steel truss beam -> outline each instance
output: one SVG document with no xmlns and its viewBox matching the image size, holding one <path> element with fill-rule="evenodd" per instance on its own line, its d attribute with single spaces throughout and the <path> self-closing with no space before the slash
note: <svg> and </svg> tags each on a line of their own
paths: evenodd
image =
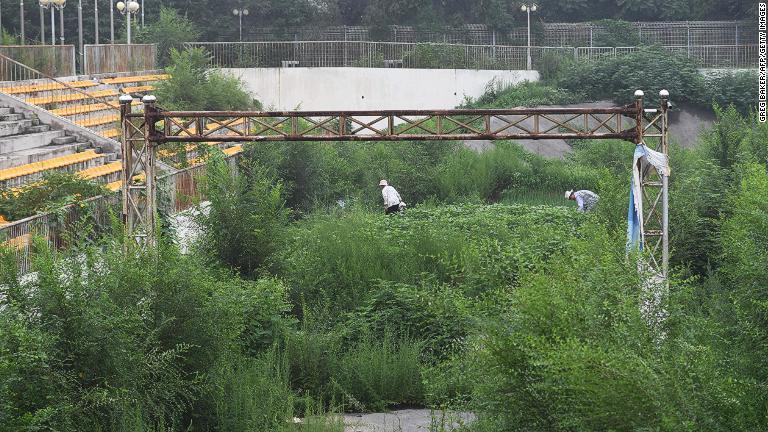
<svg viewBox="0 0 768 432">
<path fill-rule="evenodd" d="M 123 142 L 123 212 L 127 231 L 140 243 L 153 242 L 156 222 L 156 151 L 158 146 L 171 142 L 251 142 L 274 141 L 384 141 L 554 139 L 621 139 L 639 143 L 646 137 L 658 139 L 657 149 L 667 154 L 667 114 L 665 98 L 661 110 L 644 110 L 641 91 L 634 104 L 615 108 L 552 108 L 425 110 L 246 112 L 167 111 L 158 109 L 153 96 L 144 96 L 144 113 L 131 113 L 130 98 L 121 99 Z M 643 173 L 648 176 L 643 185 L 644 193 L 656 187 L 660 192 L 649 192 L 647 220 L 644 236 L 657 243 L 645 249 L 653 251 L 651 261 L 665 276 L 668 251 L 666 215 L 667 211 L 667 179 L 659 177 L 658 186 L 651 179 L 652 173 Z M 661 247 L 662 255 L 657 259 L 655 253 Z"/>
</svg>

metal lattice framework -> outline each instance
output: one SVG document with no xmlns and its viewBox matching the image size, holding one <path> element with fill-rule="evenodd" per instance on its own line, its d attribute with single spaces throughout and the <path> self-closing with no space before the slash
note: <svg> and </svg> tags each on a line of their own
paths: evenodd
<svg viewBox="0 0 768 432">
<path fill-rule="evenodd" d="M 154 96 L 145 96 L 143 113 L 131 113 L 130 97 L 121 100 L 123 140 L 123 215 L 127 230 L 139 243 L 154 242 L 156 218 L 156 150 L 165 143 L 293 141 L 386 141 L 548 139 L 622 139 L 638 144 L 650 140 L 649 146 L 668 155 L 667 97 L 662 96 L 661 109 L 643 109 L 642 92 L 637 92 L 635 104 L 614 108 L 573 108 L 421 110 L 355 111 L 220 112 L 166 111 L 156 107 Z M 644 240 L 653 266 L 665 277 L 668 258 L 668 178 L 652 170 L 643 173 Z"/>
</svg>

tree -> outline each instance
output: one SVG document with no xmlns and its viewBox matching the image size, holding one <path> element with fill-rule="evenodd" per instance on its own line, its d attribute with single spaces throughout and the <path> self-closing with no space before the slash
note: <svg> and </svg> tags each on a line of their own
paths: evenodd
<svg viewBox="0 0 768 432">
<path fill-rule="evenodd" d="M 182 49 L 185 42 L 190 42 L 195 41 L 199 37 L 200 33 L 195 26 L 188 18 L 180 16 L 176 10 L 171 8 L 163 7 L 160 11 L 159 20 L 143 28 L 140 28 L 136 35 L 136 41 L 143 43 L 154 43 L 158 45 L 157 49 L 158 65 L 164 67 L 169 65 L 171 58 L 171 50 L 174 49 L 178 50 Z"/>
</svg>

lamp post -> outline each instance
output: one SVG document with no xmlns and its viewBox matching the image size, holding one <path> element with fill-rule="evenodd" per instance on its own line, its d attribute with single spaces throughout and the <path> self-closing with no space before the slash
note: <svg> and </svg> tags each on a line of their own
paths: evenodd
<svg viewBox="0 0 768 432">
<path fill-rule="evenodd" d="M 130 46 L 131 42 L 131 14 L 136 14 L 140 7 L 138 2 L 134 0 L 130 0 L 126 3 L 120 0 L 116 5 L 117 9 L 124 15 L 126 16 L 127 42 Z"/>
<path fill-rule="evenodd" d="M 243 16 L 248 16 L 249 12 L 247 8 L 240 8 L 238 9 L 233 9 L 233 15 L 238 16 L 239 18 L 239 39 L 241 43 L 243 39 L 242 36 L 242 22 Z"/>
<path fill-rule="evenodd" d="M 63 15 L 63 9 L 66 5 L 66 0 L 39 0 L 39 4 L 41 8 L 46 9 L 50 9 L 51 13 L 51 41 L 52 45 L 56 45 L 55 17 L 55 10 L 58 9 L 60 13 L 60 24 L 61 28 L 60 30 L 61 44 L 65 43 L 64 42 Z"/>
<path fill-rule="evenodd" d="M 24 4 L 23 0 L 20 0 L 20 34 L 21 32 L 20 39 L 21 37 L 20 43 L 21 45 L 25 45 L 25 37 L 24 16 Z"/>
<path fill-rule="evenodd" d="M 520 7 L 522 11 L 527 13 L 527 70 L 532 70 L 531 49 L 531 36 L 530 13 L 534 12 L 538 9 L 536 4 L 524 4 Z"/>
<path fill-rule="evenodd" d="M 99 17 L 98 4 L 98 0 L 94 0 L 94 28 L 95 34 L 94 39 L 94 43 L 98 45 L 100 43 L 99 26 Z"/>
<path fill-rule="evenodd" d="M 40 27 L 40 36 L 41 44 L 45 46 L 45 20 L 44 9 L 41 4 L 40 6 L 39 4 Z"/>
<path fill-rule="evenodd" d="M 114 7 L 112 4 L 112 0 L 110 0 L 110 43 L 114 45 Z"/>
</svg>

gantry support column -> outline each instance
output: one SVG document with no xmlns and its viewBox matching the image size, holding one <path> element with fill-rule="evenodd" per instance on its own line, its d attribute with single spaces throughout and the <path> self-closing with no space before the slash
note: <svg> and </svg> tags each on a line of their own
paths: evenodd
<svg viewBox="0 0 768 432">
<path fill-rule="evenodd" d="M 127 232 L 139 245 L 149 245 L 154 244 L 156 237 L 156 143 L 157 135 L 154 128 L 158 118 L 154 96 L 146 96 L 142 99 L 144 103 L 144 114 L 131 114 L 132 96 L 125 95 L 120 97 L 121 109 L 123 170 L 122 199 L 123 221 Z"/>
</svg>

